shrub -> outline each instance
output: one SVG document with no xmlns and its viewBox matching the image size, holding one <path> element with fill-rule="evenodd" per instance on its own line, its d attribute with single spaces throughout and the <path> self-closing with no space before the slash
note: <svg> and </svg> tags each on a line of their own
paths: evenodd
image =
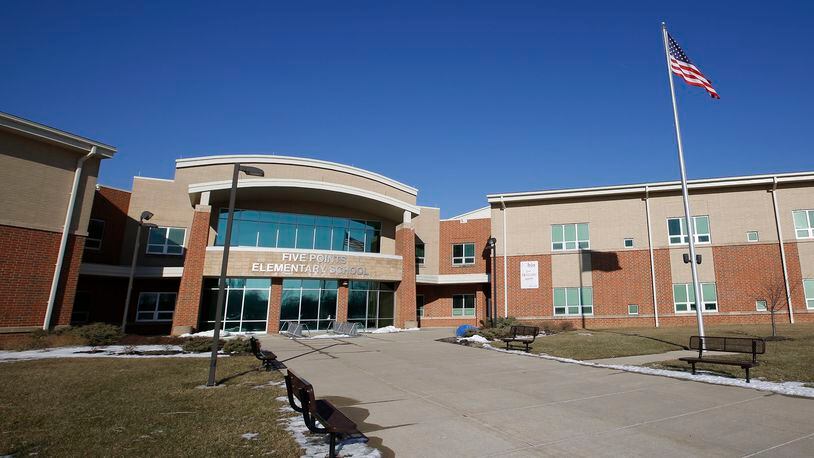
<svg viewBox="0 0 814 458">
<path fill-rule="evenodd" d="M 250 340 L 239 337 L 237 338 L 226 341 L 223 347 L 223 351 L 228 354 L 249 353 L 251 352 Z"/>
<path fill-rule="evenodd" d="M 75 329 L 73 333 L 79 336 L 85 340 L 87 345 L 95 348 L 96 347 L 111 345 L 117 343 L 122 337 L 121 329 L 117 326 L 105 323 L 93 323 Z"/>
<path fill-rule="evenodd" d="M 191 353 L 201 353 L 211 351 L 212 343 L 212 339 L 205 337 L 193 337 L 184 342 L 181 346 L 183 351 Z M 219 340 L 218 348 L 220 349 L 224 347 L 224 340 Z"/>
<path fill-rule="evenodd" d="M 563 321 L 559 323 L 559 329 L 562 331 L 570 331 L 575 329 L 575 327 L 573 323 L 569 321 Z"/>
<path fill-rule="evenodd" d="M 554 329 L 551 323 L 546 321 L 541 326 L 543 333 L 549 335 L 554 333 Z"/>
</svg>

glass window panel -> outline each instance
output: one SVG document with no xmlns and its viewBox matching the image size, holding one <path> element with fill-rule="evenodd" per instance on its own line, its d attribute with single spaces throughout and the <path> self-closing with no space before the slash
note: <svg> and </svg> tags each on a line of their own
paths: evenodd
<svg viewBox="0 0 814 458">
<path fill-rule="evenodd" d="M 565 248 L 569 250 L 576 249 L 577 247 L 577 246 L 576 242 L 566 242 L 565 247 Z"/>
<path fill-rule="evenodd" d="M 266 331 L 266 324 L 265 320 L 260 322 L 244 322 L 241 328 L 241 332 L 262 332 Z"/>
<path fill-rule="evenodd" d="M 278 232 L 277 245 L 278 248 L 295 248 L 296 230 L 296 226 L 289 224 L 280 224 L 278 228 Z"/>
<path fill-rule="evenodd" d="M 260 212 L 252 210 L 243 210 L 241 216 L 241 220 L 255 221 L 259 221 L 260 219 Z"/>
<path fill-rule="evenodd" d="M 709 235 L 699 235 L 698 238 L 698 242 L 701 243 L 707 243 L 711 240 L 710 239 Z"/>
<path fill-rule="evenodd" d="M 793 214 L 795 226 L 796 229 L 803 229 L 808 227 L 807 216 L 805 211 L 794 211 Z"/>
<path fill-rule="evenodd" d="M 675 218 L 676 219 L 668 219 L 668 231 L 670 236 L 676 236 L 681 235 L 681 223 L 679 219 Z"/>
<path fill-rule="evenodd" d="M 560 225 L 555 225 L 553 226 L 552 227 L 552 242 L 562 242 L 563 240 L 563 227 Z"/>
<path fill-rule="evenodd" d="M 564 315 L 566 312 L 566 310 L 564 306 L 562 307 L 555 307 L 554 312 L 557 315 Z"/>
<path fill-rule="evenodd" d="M 349 220 L 345 218 L 341 218 L 335 217 L 333 218 L 332 219 L 332 226 L 336 228 L 347 228 L 349 224 Z"/>
<path fill-rule="evenodd" d="M 315 249 L 330 250 L 331 248 L 331 241 L 332 231 L 331 227 L 322 226 L 318 226 L 315 231 L 315 240 L 314 247 Z"/>
<path fill-rule="evenodd" d="M 171 320 L 173 317 L 173 312 L 171 311 L 169 312 L 158 312 L 157 315 L 157 320 Z"/>
<path fill-rule="evenodd" d="M 224 316 L 226 320 L 239 320 L 241 315 L 243 294 L 243 289 L 238 289 L 236 290 L 229 290 L 227 293 L 226 312 Z"/>
<path fill-rule="evenodd" d="M 364 238 L 365 234 L 364 230 L 354 229 L 349 230 L 348 251 L 355 252 L 364 252 Z"/>
<path fill-rule="evenodd" d="M 369 229 L 365 231 L 365 240 L 364 251 L 368 253 L 373 252 L 374 244 L 376 237 L 376 231 Z"/>
<path fill-rule="evenodd" d="M 579 305 L 579 288 L 566 288 L 566 304 L 570 306 L 571 305 Z"/>
<path fill-rule="evenodd" d="M 700 234 L 709 234 L 709 221 L 708 216 L 701 216 L 697 217 L 694 217 L 696 233 Z"/>
<path fill-rule="evenodd" d="M 314 246 L 314 234 L 315 230 L 314 226 L 309 226 L 299 225 L 297 230 L 297 234 L 296 247 L 303 249 L 312 249 Z"/>
<path fill-rule="evenodd" d="M 204 321 L 214 321 L 216 312 L 218 291 L 217 289 L 207 289 L 203 294 L 203 302 L 204 306 L 203 317 Z"/>
<path fill-rule="evenodd" d="M 314 220 L 314 224 L 318 226 L 323 226 L 330 227 L 332 223 L 333 218 L 332 217 L 324 216 L 315 216 Z"/>
<path fill-rule="evenodd" d="M 567 308 L 568 312 L 568 314 L 574 315 L 578 315 L 579 313 L 579 306 L 570 306 L 570 304 Z"/>
<path fill-rule="evenodd" d="M 301 215 L 296 215 L 296 222 L 300 225 L 309 225 L 313 226 L 315 223 L 315 216 L 311 215 L 303 215 L 299 214 Z"/>
<path fill-rule="evenodd" d="M 675 302 L 678 303 L 687 302 L 687 295 L 686 286 L 682 284 L 673 285 Z"/>
<path fill-rule="evenodd" d="M 169 254 L 178 254 L 182 253 L 183 247 L 179 246 L 168 246 L 165 251 Z"/>
<path fill-rule="evenodd" d="M 554 288 L 554 305 L 557 306 L 562 306 L 566 305 L 566 301 L 565 288 Z"/>
<path fill-rule="evenodd" d="M 305 289 L 319 289 L 321 285 L 321 280 L 317 279 L 303 279 L 302 282 L 302 288 Z"/>
<path fill-rule="evenodd" d="M 269 222 L 278 222 L 279 218 L 276 212 L 263 211 L 262 213 L 261 211 L 259 217 L 260 221 Z"/>
<path fill-rule="evenodd" d="M 218 221 L 217 230 L 217 234 L 216 238 L 215 245 L 219 246 L 223 246 L 225 242 L 226 226 L 227 221 L 222 215 Z"/>
<path fill-rule="evenodd" d="M 463 245 L 457 244 L 453 246 L 453 257 L 463 257 Z"/>
<path fill-rule="evenodd" d="M 376 318 L 378 310 L 377 309 L 378 294 L 375 290 L 368 293 L 367 302 L 367 318 Z"/>
<path fill-rule="evenodd" d="M 592 287 L 583 287 L 582 290 L 582 298 L 581 296 L 582 301 L 581 304 L 584 305 L 593 305 Z"/>
<path fill-rule="evenodd" d="M 290 290 L 284 289 L 282 293 L 281 310 L 280 320 L 298 320 L 299 312 L 300 289 L 296 289 Z"/>
<path fill-rule="evenodd" d="M 300 314 L 300 319 L 316 319 L 318 314 L 319 296 L 319 290 L 313 290 L 303 289 L 302 294 Z"/>
<path fill-rule="evenodd" d="M 287 279 L 283 279 L 283 287 L 284 289 L 297 288 L 301 287 L 301 283 L 302 281 L 301 279 L 297 279 L 285 278 Z"/>
<path fill-rule="evenodd" d="M 453 308 L 452 313 L 453 316 L 461 316 L 463 312 L 463 309 L 459 308 Z"/>
<path fill-rule="evenodd" d="M 298 219 L 296 214 L 286 213 L 282 213 L 278 212 L 277 217 L 279 222 L 284 223 L 295 225 L 296 224 Z"/>
<path fill-rule="evenodd" d="M 717 302 L 717 296 L 716 285 L 713 283 L 706 283 L 701 285 L 702 289 L 702 294 L 704 302 Z"/>
<path fill-rule="evenodd" d="M 581 249 L 585 249 L 589 248 L 589 242 L 587 241 L 582 241 L 578 242 L 578 247 Z"/>
<path fill-rule="evenodd" d="M 394 293 L 390 292 L 380 292 L 379 295 L 379 308 L 378 306 L 379 318 L 380 320 L 384 319 L 388 319 L 392 320 L 394 317 Z M 382 324 L 380 321 L 380 327 L 388 324 Z"/>
<path fill-rule="evenodd" d="M 348 318 L 355 318 L 360 319 L 366 316 L 367 295 L 367 291 L 363 290 L 349 290 L 348 307 Z"/>
<path fill-rule="evenodd" d="M 271 280 L 267 278 L 245 278 L 245 284 L 246 288 L 270 288 Z"/>
<path fill-rule="evenodd" d="M 377 285 L 378 289 L 385 291 L 395 291 L 395 285 L 394 283 L 386 282 L 382 282 Z"/>
<path fill-rule="evenodd" d="M 336 319 L 337 297 L 337 290 L 321 290 L 319 316 L 318 318 L 323 320 L 328 319 Z"/>
<path fill-rule="evenodd" d="M 153 318 L 153 313 L 151 312 L 139 312 L 137 315 L 137 320 L 147 321 L 148 320 L 152 320 Z"/>
<path fill-rule="evenodd" d="M 814 210 L 810 210 L 806 212 L 808 213 L 808 219 L 809 227 L 814 228 Z"/>
<path fill-rule="evenodd" d="M 158 311 L 174 311 L 175 306 L 176 294 L 160 294 L 158 298 Z"/>
<path fill-rule="evenodd" d="M 162 245 L 165 243 L 167 231 L 167 228 L 150 228 L 148 240 L 148 244 L 155 244 Z"/>
<path fill-rule="evenodd" d="M 469 257 L 473 257 L 475 253 L 475 245 L 473 244 L 465 244 L 464 247 L 464 256 Z"/>
<path fill-rule="evenodd" d="M 355 220 L 350 220 L 349 225 L 350 229 L 359 229 L 363 230 L 367 228 L 367 226 L 366 221 L 362 220 L 357 220 L 353 219 Z"/>
<path fill-rule="evenodd" d="M 370 242 L 370 251 L 368 252 L 375 253 L 379 253 L 380 251 L 380 239 L 381 241 L 380 232 L 378 231 L 374 231 L 373 234 L 373 238 Z"/>
<path fill-rule="evenodd" d="M 238 227 L 236 227 L 237 231 L 237 237 L 233 238 L 237 246 L 246 246 L 253 247 L 257 245 L 257 241 L 260 224 L 253 221 L 241 221 Z"/>
<path fill-rule="evenodd" d="M 415 249 L 415 253 L 416 257 L 424 257 L 425 255 L 425 245 L 423 244 L 416 244 Z"/>
<path fill-rule="evenodd" d="M 552 249 L 555 250 L 562 250 L 563 248 L 563 244 L 561 243 L 553 243 L 552 245 Z"/>
<path fill-rule="evenodd" d="M 592 314 L 593 309 L 592 305 L 587 305 L 582 307 L 582 313 L 588 315 Z"/>
<path fill-rule="evenodd" d="M 231 332 L 239 332 L 240 330 L 240 322 L 238 321 L 225 321 L 224 324 L 224 330 Z"/>
<path fill-rule="evenodd" d="M 323 283 L 322 287 L 325 289 L 334 289 L 334 290 L 338 289 L 338 280 L 324 280 Z"/>
<path fill-rule="evenodd" d="M 687 304 L 685 303 L 676 303 L 675 306 L 676 311 L 679 312 L 683 312 L 687 311 Z"/>
<path fill-rule="evenodd" d="M 229 288 L 242 288 L 244 287 L 246 283 L 246 279 L 244 278 L 227 278 L 226 281 L 226 286 Z"/>
<path fill-rule="evenodd" d="M 332 250 L 339 251 L 347 251 L 347 230 L 341 227 L 334 226 L 332 236 Z"/>
<path fill-rule="evenodd" d="M 243 309 L 243 320 L 265 320 L 268 314 L 269 290 L 246 290 Z"/>
<path fill-rule="evenodd" d="M 798 238 L 803 238 L 808 237 L 808 230 L 797 230 L 796 233 Z"/>
<path fill-rule="evenodd" d="M 139 295 L 137 310 L 140 311 L 149 311 L 151 314 L 154 309 L 155 310 L 158 298 L 156 294 L 152 293 L 143 293 Z"/>
<path fill-rule="evenodd" d="M 567 241 L 576 241 L 576 225 L 570 224 L 564 226 L 564 239 Z"/>
<path fill-rule="evenodd" d="M 259 238 L 258 242 L 258 246 L 263 247 L 276 247 L 277 231 L 277 223 L 272 223 L 267 222 L 263 223 L 258 223 Z"/>
<path fill-rule="evenodd" d="M 581 223 L 577 225 L 578 236 L 578 240 L 585 241 L 589 240 L 589 225 L 586 223 Z"/>
</svg>

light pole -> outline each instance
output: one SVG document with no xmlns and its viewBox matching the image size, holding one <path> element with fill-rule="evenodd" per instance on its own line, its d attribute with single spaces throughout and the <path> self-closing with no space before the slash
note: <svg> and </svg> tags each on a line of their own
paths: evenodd
<svg viewBox="0 0 814 458">
<path fill-rule="evenodd" d="M 490 250 L 490 254 L 492 265 L 490 275 L 492 294 L 492 306 L 490 312 L 492 324 L 494 328 L 496 321 L 496 317 L 495 317 L 497 309 L 496 300 L 497 293 L 496 289 L 496 278 L 495 274 L 496 264 L 496 238 L 491 236 L 488 240 L 487 245 Z"/>
<path fill-rule="evenodd" d="M 133 252 L 129 277 L 121 328 L 123 334 L 126 330 L 126 325 L 131 297 L 135 271 L 138 255 L 138 251 L 140 244 L 140 240 L 142 227 L 152 228 L 157 226 L 151 223 L 145 223 L 145 221 L 149 220 L 155 215 L 151 212 L 147 211 L 143 211 L 140 216 Z"/>
<path fill-rule="evenodd" d="M 242 171 L 247 175 L 261 177 L 265 176 L 263 170 L 256 167 L 246 166 L 235 163 L 234 167 L 230 193 L 225 239 L 223 250 L 221 270 L 219 280 L 219 285 L 211 351 L 210 364 L 207 386 L 216 386 L 216 369 L 219 338 L 225 299 L 225 286 L 229 254 L 233 221 L 233 217 L 239 173 Z"/>
</svg>

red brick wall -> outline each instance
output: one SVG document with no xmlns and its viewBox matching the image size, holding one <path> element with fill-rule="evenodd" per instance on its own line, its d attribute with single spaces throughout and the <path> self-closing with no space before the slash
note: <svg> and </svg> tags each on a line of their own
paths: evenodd
<svg viewBox="0 0 814 458">
<path fill-rule="evenodd" d="M 271 286 L 267 326 L 267 333 L 275 333 L 279 331 L 280 325 L 280 318 L 282 295 L 282 278 L 271 278 Z"/>
<path fill-rule="evenodd" d="M 628 304 L 638 304 L 640 315 L 653 314 L 653 301 L 649 251 L 645 250 L 628 250 L 613 252 L 591 252 L 591 258 L 594 314 L 598 316 L 609 315 L 628 316 Z"/>
<path fill-rule="evenodd" d="M 672 291 L 672 275 L 670 253 L 670 249 L 654 249 L 654 258 L 656 282 L 656 290 L 658 302 L 658 309 L 660 318 L 666 315 L 670 315 L 674 313 L 674 307 Z"/>
<path fill-rule="evenodd" d="M 117 264 L 121 263 L 122 245 L 128 218 L 127 214 L 131 193 L 111 188 L 100 186 L 94 196 L 91 218 L 103 220 L 105 223 L 103 236 L 100 250 L 85 250 L 84 257 L 84 262 L 108 264 Z"/>
<path fill-rule="evenodd" d="M 61 237 L 60 233 L 0 225 L 0 327 L 41 327 L 44 319 Z M 61 277 L 52 315 L 52 325 L 69 324 L 82 252 L 84 245 L 84 237 L 72 236 L 68 239 Z"/>
<path fill-rule="evenodd" d="M 419 319 L 421 327 L 445 327 L 456 326 L 464 324 L 479 325 L 480 321 L 486 319 L 486 311 L 487 299 L 486 292 L 489 287 L 485 284 L 462 284 L 458 285 L 417 285 L 417 294 L 424 295 L 424 317 Z M 456 294 L 475 294 L 475 317 L 460 317 L 452 315 L 452 297 Z"/>
<path fill-rule="evenodd" d="M 439 274 L 461 274 L 486 273 L 489 260 L 489 254 L 486 250 L 486 246 L 491 230 L 491 219 L 473 219 L 466 222 L 456 221 L 441 221 L 439 239 Z M 475 243 L 475 264 L 471 266 L 452 266 L 452 244 L 470 242 Z"/>
<path fill-rule="evenodd" d="M 396 229 L 395 254 L 403 257 L 403 266 L 402 279 L 398 284 L 396 288 L 396 309 L 395 326 L 404 328 L 405 321 L 416 320 L 416 287 L 415 278 L 416 274 L 415 257 L 415 230 L 410 226 L 406 226 Z"/>
<path fill-rule="evenodd" d="M 198 324 L 204 264 L 210 228 L 209 223 L 211 210 L 210 206 L 197 206 L 188 238 L 188 245 L 184 261 L 184 270 L 180 284 L 173 324 L 173 333 L 184 330 L 175 327 L 190 327 L 197 328 Z"/>
</svg>

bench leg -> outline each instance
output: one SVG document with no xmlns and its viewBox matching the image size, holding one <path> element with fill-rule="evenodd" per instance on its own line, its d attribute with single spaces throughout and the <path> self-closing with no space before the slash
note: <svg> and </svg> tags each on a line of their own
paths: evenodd
<svg viewBox="0 0 814 458">
<path fill-rule="evenodd" d="M 528 352 L 529 352 L 529 343 L 525 343 L 525 351 Z"/>
<path fill-rule="evenodd" d="M 336 442 L 336 434 L 330 432 L 329 437 L 329 458 L 335 458 L 336 456 L 336 452 L 335 448 Z"/>
<path fill-rule="evenodd" d="M 746 374 L 746 382 L 749 383 L 750 383 L 750 368 L 748 367 L 745 368 Z"/>
<path fill-rule="evenodd" d="M 692 369 L 692 374 L 695 375 L 696 375 L 696 363 L 694 362 L 691 363 Z"/>
<path fill-rule="evenodd" d="M 509 350 L 510 349 L 509 344 L 511 343 L 507 342 L 506 343 L 506 350 Z"/>
</svg>

